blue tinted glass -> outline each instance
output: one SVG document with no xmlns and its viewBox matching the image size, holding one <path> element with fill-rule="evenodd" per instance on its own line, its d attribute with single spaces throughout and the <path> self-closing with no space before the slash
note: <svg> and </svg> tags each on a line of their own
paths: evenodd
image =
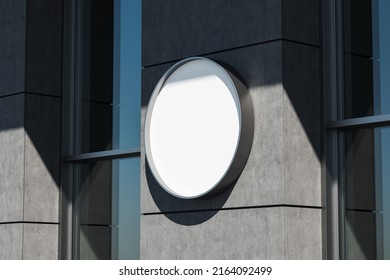
<svg viewBox="0 0 390 280">
<path fill-rule="evenodd" d="M 351 118 L 369 116 L 383 114 L 390 114 L 390 65 L 390 1 L 386 0 L 344 0 L 343 12 L 344 38 L 344 87 L 344 114 L 345 118 Z"/>
<path fill-rule="evenodd" d="M 373 26 L 374 66 L 374 78 L 375 82 L 374 89 L 374 96 L 375 110 L 374 114 L 390 114 L 390 78 L 390 69 L 390 1 L 386 0 L 375 0 L 373 3 Z"/>
<path fill-rule="evenodd" d="M 140 242 L 140 193 L 139 189 L 140 181 L 139 177 L 140 171 L 140 162 L 139 158 L 128 158 L 130 159 L 109 160 L 78 164 L 75 165 L 75 169 L 77 186 L 77 222 L 76 226 L 78 230 L 76 234 L 79 235 L 78 258 L 83 259 L 139 259 L 140 250 L 139 246 Z"/>
<path fill-rule="evenodd" d="M 380 221 L 383 229 L 383 234 L 379 237 L 383 244 L 383 258 L 389 260 L 390 258 L 390 127 L 385 129 L 376 129 L 379 131 L 381 156 L 380 171 L 381 188 L 381 192 L 378 192 L 378 200 L 381 200 L 383 214 Z"/>
<path fill-rule="evenodd" d="M 116 169 L 117 177 L 113 179 L 113 186 L 115 186 L 115 190 L 113 194 L 114 205 L 113 218 L 117 225 L 116 230 L 112 237 L 112 259 L 139 259 L 140 255 L 140 191 L 139 193 L 140 180 L 139 176 L 140 172 L 140 162 L 139 158 L 132 158 L 119 160 L 113 163 Z"/>
<path fill-rule="evenodd" d="M 386 60 L 390 62 L 390 19 L 389 14 L 390 16 L 390 1 L 386 0 L 377 0 L 378 2 L 377 12 L 378 16 L 377 22 L 379 23 L 379 36 L 378 40 L 379 48 L 379 58 L 383 60 Z"/>
<path fill-rule="evenodd" d="M 141 85 L 141 0 L 115 0 L 114 8 L 115 12 L 114 35 L 114 136 L 113 148 L 140 147 L 140 141 Z"/>
<path fill-rule="evenodd" d="M 80 21 L 80 37 L 82 41 L 78 50 L 79 66 L 79 79 L 80 85 L 76 103 L 76 153 L 83 153 L 125 148 L 136 148 L 140 146 L 140 111 L 141 103 L 140 99 L 141 75 L 141 0 L 108 0 L 104 1 L 82 0 L 80 5 L 83 15 Z"/>
</svg>

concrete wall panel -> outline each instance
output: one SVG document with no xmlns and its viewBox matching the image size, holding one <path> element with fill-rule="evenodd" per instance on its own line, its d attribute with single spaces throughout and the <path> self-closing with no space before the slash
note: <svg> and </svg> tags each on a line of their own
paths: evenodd
<svg viewBox="0 0 390 280">
<path fill-rule="evenodd" d="M 322 129 L 321 116 L 322 112 L 321 107 L 321 101 L 319 73 L 320 56 L 318 48 L 287 42 L 283 43 L 283 84 L 285 92 L 283 121 L 284 119 L 284 166 L 285 204 L 300 205 L 321 206 L 321 160 L 322 156 L 321 145 L 321 133 Z"/>
<path fill-rule="evenodd" d="M 211 214 L 210 212 L 182 213 L 163 215 L 155 215 L 141 216 L 141 259 L 284 259 L 284 229 L 283 218 L 284 212 L 283 208 L 265 208 L 261 209 L 231 210 L 220 211 L 211 219 L 196 226 L 191 225 Z"/>
<path fill-rule="evenodd" d="M 59 159 L 61 158 L 61 102 L 59 98 L 54 97 L 26 94 L 26 126 L 25 161 L 25 186 L 24 217 L 26 221 L 53 222 L 58 222 L 59 216 L 58 212 L 59 206 L 60 170 L 61 163 Z"/>
<path fill-rule="evenodd" d="M 322 218 L 321 213 L 323 210 L 319 209 L 301 208 L 285 207 L 285 232 L 286 254 L 286 259 L 306 259 L 310 260 L 315 259 L 322 259 Z"/>
<path fill-rule="evenodd" d="M 23 225 L 19 223 L 15 224 L 0 224 L 0 260 L 18 260 L 22 259 L 22 242 L 23 240 L 22 235 Z"/>
<path fill-rule="evenodd" d="M 52 224 L 24 224 L 23 253 L 23 258 L 28 260 L 32 259 L 37 260 L 53 260 L 58 259 L 58 225 Z"/>
<path fill-rule="evenodd" d="M 15 95 L 12 96 L 0 98 L 0 222 L 11 222 L 23 220 L 23 197 L 24 175 L 24 143 L 25 139 L 24 126 L 24 95 Z"/>
</svg>

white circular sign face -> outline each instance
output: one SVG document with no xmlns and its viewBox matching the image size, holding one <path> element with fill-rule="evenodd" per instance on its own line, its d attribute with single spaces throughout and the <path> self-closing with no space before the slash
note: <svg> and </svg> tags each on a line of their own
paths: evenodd
<svg viewBox="0 0 390 280">
<path fill-rule="evenodd" d="M 146 118 L 145 133 L 145 141 L 146 155 L 151 170 L 158 183 L 167 191 L 173 195 L 182 198 L 194 198 L 199 197 L 213 190 L 223 179 L 231 166 L 237 151 L 240 140 L 241 128 L 241 112 L 240 99 L 235 86 L 230 76 L 223 68 L 213 61 L 202 58 L 193 58 L 182 61 L 170 69 L 163 77 L 157 85 L 150 101 Z"/>
</svg>

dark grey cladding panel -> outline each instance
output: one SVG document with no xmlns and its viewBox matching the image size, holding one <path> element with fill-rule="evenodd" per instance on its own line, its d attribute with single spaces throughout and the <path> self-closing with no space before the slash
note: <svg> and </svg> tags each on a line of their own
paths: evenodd
<svg viewBox="0 0 390 280">
<path fill-rule="evenodd" d="M 307 136 L 310 140 L 310 142 L 319 159 L 321 158 L 321 148 L 320 146 L 322 137 L 321 134 L 321 102 L 322 98 L 320 88 L 320 70 L 321 56 L 320 49 L 315 47 L 301 45 L 289 42 L 283 43 L 283 83 L 286 95 L 293 108 L 295 113 L 299 119 L 301 125 L 304 129 Z"/>
<path fill-rule="evenodd" d="M 1 36 L 0 47 L 0 96 L 27 91 L 55 95 L 61 95 L 62 63 L 62 0 L 35 0 L 31 1 L 23 0 L 2 0 L 0 3 L 0 32 Z"/>
<path fill-rule="evenodd" d="M 321 0 L 283 0 L 283 15 L 282 13 L 283 21 L 283 38 L 299 42 L 316 45 L 320 45 L 321 27 L 322 14 L 321 5 Z"/>
<path fill-rule="evenodd" d="M 285 195 L 285 203 L 290 204 L 321 206 L 321 169 L 323 133 L 321 115 L 322 117 L 322 99 L 320 87 L 320 58 L 320 48 L 289 42 L 284 42 L 283 47 L 283 83 L 285 94 L 283 109 L 284 113 L 284 127 L 283 131 L 284 139 L 284 173 Z"/>
<path fill-rule="evenodd" d="M 59 193 L 60 183 L 61 147 L 61 99 L 57 97 L 46 96 L 30 94 L 26 94 L 25 107 L 25 117 L 26 121 L 25 126 L 26 137 L 25 142 L 25 153 L 24 174 L 25 178 L 24 191 L 24 219 L 28 221 L 49 222 L 58 222 Z"/>
<path fill-rule="evenodd" d="M 27 38 L 26 80 L 26 89 L 28 92 L 41 93 L 52 95 L 61 95 L 62 79 L 62 0 L 34 0 L 28 1 L 27 18 L 28 29 Z"/>
<path fill-rule="evenodd" d="M 179 59 L 191 56 L 204 54 L 281 38 L 282 26 L 282 7 L 281 0 L 192 0 L 144 0 L 142 10 L 142 64 L 146 66 Z"/>
<path fill-rule="evenodd" d="M 25 46 L 26 16 L 26 0 L 2 0 L 0 3 L 0 37 L 1 35 L 0 44 L 0 96 L 23 91 L 24 87 L 25 59 Z"/>
<path fill-rule="evenodd" d="M 26 94 L 25 125 L 25 130 L 31 142 L 39 156 L 41 161 L 45 164 L 45 168 L 44 172 L 50 173 L 54 184 L 60 187 L 60 179 L 61 139 L 61 99 L 55 97 L 30 94 Z M 36 163 L 32 158 L 32 163 Z"/>
</svg>

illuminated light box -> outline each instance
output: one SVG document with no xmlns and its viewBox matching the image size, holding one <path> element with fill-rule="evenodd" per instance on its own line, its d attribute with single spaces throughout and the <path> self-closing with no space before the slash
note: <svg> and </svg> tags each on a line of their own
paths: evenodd
<svg viewBox="0 0 390 280">
<path fill-rule="evenodd" d="M 247 89 L 241 81 L 214 61 L 204 58 L 195 57 L 186 59 L 176 64 L 168 70 L 160 80 L 154 90 L 149 103 L 146 117 L 145 130 L 145 149 L 147 162 L 154 177 L 161 187 L 174 196 L 185 199 L 191 199 L 215 194 L 232 185 L 242 171 L 249 155 L 253 136 L 253 109 Z"/>
</svg>

